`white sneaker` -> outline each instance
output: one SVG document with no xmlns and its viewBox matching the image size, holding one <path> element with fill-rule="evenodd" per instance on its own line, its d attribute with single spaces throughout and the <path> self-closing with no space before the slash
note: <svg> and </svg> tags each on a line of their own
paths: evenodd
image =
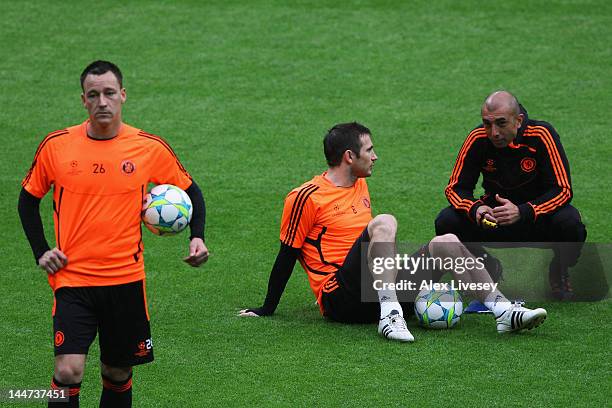
<svg viewBox="0 0 612 408">
<path fill-rule="evenodd" d="M 521 330 L 526 329 L 530 330 L 540 325 L 547 318 L 547 313 L 545 309 L 539 308 L 533 310 L 523 307 L 524 302 L 513 302 L 509 308 L 496 319 L 498 333 L 505 333 L 521 331 Z"/>
<path fill-rule="evenodd" d="M 385 317 L 379 320 L 378 333 L 390 340 L 395 340 L 405 342 L 413 342 L 414 338 L 407 328 L 406 322 L 397 310 L 393 310 Z"/>
</svg>

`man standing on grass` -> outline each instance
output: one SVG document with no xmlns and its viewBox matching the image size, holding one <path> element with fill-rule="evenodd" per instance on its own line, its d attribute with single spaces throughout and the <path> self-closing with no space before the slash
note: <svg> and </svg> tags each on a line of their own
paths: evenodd
<svg viewBox="0 0 612 408">
<path fill-rule="evenodd" d="M 482 124 L 470 132 L 460 151 L 445 191 L 450 206 L 440 212 L 435 222 L 436 235 L 452 233 L 458 236 L 462 242 L 568 242 L 574 245 L 553 246 L 554 256 L 549 267 L 549 279 L 553 297 L 561 300 L 572 300 L 573 293 L 567 268 L 576 265 L 583 244 L 586 239 L 586 229 L 576 208 L 569 204 L 573 196 L 569 164 L 557 132 L 549 123 L 530 119 L 526 111 L 512 94 L 506 91 L 497 91 L 487 97 L 481 108 Z M 477 200 L 472 194 L 481 173 L 485 194 Z"/>
<path fill-rule="evenodd" d="M 161 138 L 125 124 L 122 120 L 122 106 L 126 99 L 121 72 L 117 66 L 107 61 L 94 61 L 81 74 L 82 102 L 90 118 L 79 125 L 56 131 L 45 137 L 36 152 L 32 165 L 23 182 L 19 202 L 19 212 L 22 224 L 38 265 L 47 273 L 49 283 L 54 292 L 53 316 L 55 363 L 52 388 L 68 388 L 70 402 L 49 402 L 50 407 L 77 407 L 86 358 L 90 344 L 99 335 L 102 384 L 101 407 L 130 407 L 132 399 L 132 366 L 153 361 L 153 351 L 146 297 L 140 213 L 148 182 L 173 184 L 185 190 L 191 199 L 194 207 L 188 256 L 183 260 L 195 268 L 208 260 L 208 250 L 204 242 L 205 207 L 202 193 L 166 142 Z M 56 247 L 50 248 L 45 237 L 39 210 L 40 199 L 53 187 L 53 201 Z"/>
<path fill-rule="evenodd" d="M 280 249 L 270 275 L 267 294 L 262 307 L 241 310 L 238 315 L 246 317 L 273 315 L 298 258 L 307 275 L 322 315 L 332 320 L 345 323 L 378 322 L 378 332 L 387 339 L 408 342 L 415 340 L 406 325 L 403 309 L 391 284 L 395 283 L 398 272 L 396 265 L 385 266 L 382 271 L 375 271 L 371 267 L 376 259 L 395 258 L 397 222 L 392 215 L 384 214 L 372 217 L 369 192 L 365 178 L 371 176 L 376 157 L 369 129 L 356 122 L 335 125 L 324 138 L 324 152 L 329 167 L 327 171 L 291 191 L 286 198 L 281 222 Z M 547 317 L 544 309 L 531 310 L 509 302 L 498 290 L 482 291 L 469 293 L 483 301 L 494 313 L 497 319 L 497 329 L 500 333 L 518 331 L 538 326 Z M 412 257 L 474 258 L 452 233 L 435 238 Z M 493 283 L 485 268 L 480 268 L 462 274 L 452 273 L 466 283 Z M 373 279 L 380 283 L 374 297 L 378 296 L 378 302 L 363 302 L 362 293 L 374 290 Z M 433 277 L 425 270 L 419 270 L 410 280 L 417 282 Z M 362 282 L 362 250 L 366 253 L 369 270 L 366 274 L 366 282 Z"/>
</svg>

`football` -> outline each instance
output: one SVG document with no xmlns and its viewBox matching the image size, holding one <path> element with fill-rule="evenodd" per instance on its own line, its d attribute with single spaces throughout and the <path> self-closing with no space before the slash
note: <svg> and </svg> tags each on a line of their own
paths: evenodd
<svg viewBox="0 0 612 408">
<path fill-rule="evenodd" d="M 180 232 L 185 229 L 191 220 L 193 210 L 191 201 L 188 195 L 181 189 L 173 185 L 167 184 L 154 186 L 145 197 L 141 214 L 144 225 L 152 232 L 157 235 L 172 235 Z"/>
<path fill-rule="evenodd" d="M 451 328 L 458 324 L 463 310 L 463 304 L 460 294 L 456 291 L 451 289 L 447 290 L 425 290 L 420 291 L 415 301 L 414 307 L 415 313 L 418 318 L 421 325 L 426 328 L 439 329 L 444 329 Z"/>
</svg>

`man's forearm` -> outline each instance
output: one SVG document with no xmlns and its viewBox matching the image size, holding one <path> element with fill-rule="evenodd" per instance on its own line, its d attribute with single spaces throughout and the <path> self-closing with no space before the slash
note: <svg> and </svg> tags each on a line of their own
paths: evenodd
<svg viewBox="0 0 612 408">
<path fill-rule="evenodd" d="M 572 198 L 572 192 L 571 187 L 563 187 L 555 186 L 529 202 L 518 205 L 521 216 L 521 220 L 525 222 L 535 222 L 539 214 L 545 214 L 554 212 L 563 206 L 569 204 Z"/>
<path fill-rule="evenodd" d="M 273 314 L 277 307 L 283 292 L 291 275 L 296 262 L 299 250 L 282 243 L 280 248 L 270 275 L 266 297 L 262 307 L 255 312 L 258 314 L 265 315 L 269 315 Z"/>
<path fill-rule="evenodd" d="M 39 208 L 40 206 L 40 199 L 32 195 L 22 188 L 19 198 L 18 205 L 18 211 L 23 228 L 32 250 L 36 263 L 44 253 L 50 249 L 44 234 L 44 230 Z"/>
<path fill-rule="evenodd" d="M 193 208 L 192 218 L 190 222 L 190 239 L 197 237 L 205 240 L 204 236 L 206 212 L 206 207 L 202 192 L 196 182 L 192 180 L 192 183 L 186 191 L 192 202 Z"/>
</svg>

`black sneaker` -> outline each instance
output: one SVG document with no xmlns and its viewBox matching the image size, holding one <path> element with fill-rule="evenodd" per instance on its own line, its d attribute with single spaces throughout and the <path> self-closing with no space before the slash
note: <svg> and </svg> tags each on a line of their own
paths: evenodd
<svg viewBox="0 0 612 408">
<path fill-rule="evenodd" d="M 575 300 L 575 295 L 570 280 L 567 268 L 563 268 L 557 265 L 557 263 L 553 261 L 549 267 L 549 281 L 551 289 L 551 293 L 553 298 L 560 301 L 571 301 Z"/>
</svg>

